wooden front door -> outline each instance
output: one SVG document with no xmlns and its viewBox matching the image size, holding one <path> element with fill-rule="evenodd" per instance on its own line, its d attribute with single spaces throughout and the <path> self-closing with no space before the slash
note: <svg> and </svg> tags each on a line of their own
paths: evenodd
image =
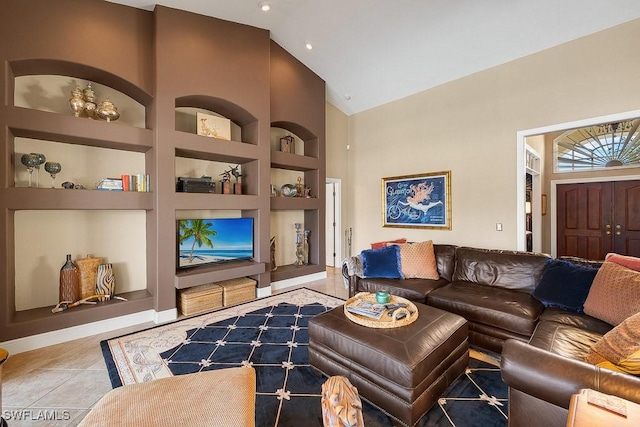
<svg viewBox="0 0 640 427">
<path fill-rule="evenodd" d="M 565 184 L 557 186 L 557 246 L 558 256 L 567 255 L 599 260 L 604 259 L 607 253 L 614 252 L 627 255 L 640 256 L 640 181 L 617 181 L 615 182 L 599 182 L 579 184 Z"/>
</svg>

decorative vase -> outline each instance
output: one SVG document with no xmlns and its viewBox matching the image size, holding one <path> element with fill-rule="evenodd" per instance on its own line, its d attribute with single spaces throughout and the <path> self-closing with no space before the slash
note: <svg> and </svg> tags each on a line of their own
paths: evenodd
<svg viewBox="0 0 640 427">
<path fill-rule="evenodd" d="M 117 120 L 121 116 L 114 104 L 107 98 L 98 105 L 96 112 L 97 116 L 109 122 Z"/>
<path fill-rule="evenodd" d="M 115 278 L 113 274 L 112 263 L 107 263 L 98 265 L 97 271 L 96 282 L 96 294 L 109 295 L 109 297 L 104 297 L 98 299 L 101 301 L 105 301 L 110 299 L 110 297 L 114 295 L 115 287 Z"/>
<path fill-rule="evenodd" d="M 88 255 L 86 256 L 88 257 L 76 260 L 80 273 L 80 299 L 92 296 L 96 293 L 96 282 L 98 266 L 103 263 L 103 258 L 95 257 Z"/>
<path fill-rule="evenodd" d="M 85 103 L 83 97 L 83 93 L 79 86 L 76 86 L 72 91 L 72 95 L 69 101 L 70 106 L 73 112 L 75 117 L 79 117 L 82 112 L 84 108 Z"/>
<path fill-rule="evenodd" d="M 80 286 L 80 272 L 78 267 L 72 260 L 70 254 L 66 254 L 66 263 L 61 267 L 60 273 L 59 302 L 75 302 L 79 300 Z"/>
<path fill-rule="evenodd" d="M 89 118 L 94 118 L 96 111 L 97 106 L 96 101 L 96 96 L 90 82 L 87 86 L 83 91 L 84 105 L 83 109 L 85 114 Z"/>
</svg>

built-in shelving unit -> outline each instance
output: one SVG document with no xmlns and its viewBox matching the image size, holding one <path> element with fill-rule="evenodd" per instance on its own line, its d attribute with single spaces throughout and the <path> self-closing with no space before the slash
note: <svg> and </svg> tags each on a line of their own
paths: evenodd
<svg viewBox="0 0 640 427">
<path fill-rule="evenodd" d="M 39 188 L 28 188 L 24 182 L 17 183 L 17 174 L 24 174 L 15 147 L 50 146 L 50 151 L 76 147 L 94 147 L 128 153 L 147 159 L 153 157 L 154 135 L 151 128 L 74 117 L 68 103 L 69 94 L 67 86 L 45 98 L 45 88 L 38 83 L 30 86 L 26 98 L 17 105 L 14 98 L 23 76 L 66 76 L 65 81 L 90 81 L 108 88 L 115 94 L 123 94 L 139 104 L 143 111 L 153 104 L 152 59 L 150 55 L 152 43 L 152 15 L 135 9 L 93 2 L 90 8 L 80 7 L 80 2 L 72 1 L 62 4 L 38 1 L 30 4 L 15 2 L 5 5 L 0 22 L 0 57 L 5 65 L 0 71 L 1 90 L 0 125 L 3 129 L 0 163 L 4 172 L 0 178 L 0 220 L 2 224 L 0 258 L 2 277 L 0 288 L 0 341 L 26 336 L 154 309 L 155 282 L 130 284 L 138 290 L 121 292 L 128 301 L 109 301 L 53 314 L 51 310 L 57 299 L 41 307 L 17 309 L 16 295 L 24 292 L 16 287 L 16 274 L 24 260 L 16 258 L 16 247 L 26 245 L 16 237 L 27 232 L 16 228 L 23 212 L 51 222 L 50 227 L 59 224 L 59 215 L 82 216 L 86 211 L 107 215 L 111 212 L 140 212 L 142 218 L 154 209 L 154 193 L 133 193 L 61 189 L 59 179 L 55 188 L 41 188 L 51 185 L 48 175 L 43 171 Z M 44 255 L 39 262 L 43 283 L 37 283 L 43 293 L 53 291 L 57 296 L 58 270 L 65 260 Z M 86 28 L 79 38 L 72 28 L 51 27 L 50 22 L 64 22 L 70 16 L 89 23 L 98 16 L 106 25 Z M 108 26 L 117 49 L 100 49 L 99 55 L 90 47 L 100 45 Z M 68 224 L 63 234 L 69 241 L 69 252 L 75 252 L 72 243 L 83 236 L 78 236 L 74 224 Z M 63 176 L 81 174 L 78 164 L 88 160 L 78 157 L 75 164 L 63 163 Z M 142 265 L 129 265 L 122 268 L 154 268 L 155 257 L 150 254 L 141 255 Z M 33 242 L 34 248 L 45 249 L 59 242 Z M 47 224 L 38 223 L 21 227 L 46 229 Z M 31 29 L 26 30 L 21 22 L 30 22 Z"/>
<path fill-rule="evenodd" d="M 310 188 L 312 197 L 270 197 L 270 208 L 272 212 L 303 211 L 303 228 L 310 231 L 310 245 L 309 264 L 301 266 L 295 265 L 293 260 L 271 272 L 272 282 L 290 279 L 325 271 L 325 179 L 326 175 L 325 148 L 325 107 L 324 96 L 325 86 L 322 80 L 276 43 L 271 40 L 271 126 L 286 131 L 302 142 L 294 154 L 280 151 L 278 145 L 271 146 L 271 168 L 295 172 L 302 178 L 304 185 Z"/>
<path fill-rule="evenodd" d="M 1 165 L 6 172 L 0 175 L 0 305 L 0 342 L 148 310 L 176 312 L 176 290 L 244 276 L 255 279 L 259 288 L 269 288 L 272 282 L 324 271 L 325 82 L 271 40 L 266 30 L 159 6 L 151 12 L 97 0 L 67 0 L 60 2 L 35 1 L 7 3 L 0 18 L 0 83 Z M 117 247 L 124 249 L 132 246 L 141 248 L 135 261 L 123 260 L 119 266 L 123 274 L 135 270 L 142 279 L 117 293 L 128 299 L 77 307 L 62 313 L 52 313 L 53 302 L 16 309 L 16 295 L 24 293 L 15 277 L 24 278 L 16 252 L 26 252 L 24 221 L 38 221 L 38 227 L 59 226 L 71 253 L 76 238 L 87 230 L 75 232 L 73 224 L 66 228 L 65 217 L 83 217 Z M 187 215 L 240 216 L 254 218 L 254 259 L 186 270 L 176 270 L 176 220 Z M 88 184 L 82 189 L 55 188 L 28 188 L 18 155 L 32 147 L 45 147 L 52 153 L 66 152 L 62 176 L 74 181 L 78 175 L 95 173 L 87 181 L 106 177 L 80 163 L 94 162 L 110 171 L 119 171 L 121 158 L 140 169 L 117 173 L 144 173 L 150 176 L 150 193 L 97 191 Z M 283 265 L 271 273 L 269 244 L 272 212 L 297 212 L 303 219 L 305 229 L 311 230 L 310 264 L 303 266 Z M 100 97 L 129 98 L 140 106 L 135 120 L 126 121 L 131 110 L 122 107 L 120 121 L 110 123 L 73 116 L 68 104 L 71 89 L 79 82 L 93 82 L 101 88 Z M 181 193 L 176 191 L 177 167 L 190 163 L 210 171 L 240 165 L 242 194 Z M 303 177 L 313 196 L 309 198 L 270 197 L 270 172 L 279 168 Z M 232 124 L 232 141 L 197 135 L 194 110 L 228 118 Z M 272 126 L 293 133 L 303 142 L 298 154 L 284 153 L 271 147 L 270 132 Z M 63 262 L 59 253 L 48 251 L 46 242 L 39 242 L 49 291 L 57 290 L 58 270 Z M 123 233 L 117 238 L 103 228 L 105 215 L 112 228 L 122 216 L 135 216 L 135 233 Z M 66 22 L 71 15 L 76 22 L 93 22 L 78 35 L 73 27 L 51 27 L 50 22 Z M 16 85 L 29 78 L 29 95 L 15 104 Z M 64 83 L 50 91 L 51 81 Z M 82 249 L 92 251 L 91 243 Z"/>
</svg>

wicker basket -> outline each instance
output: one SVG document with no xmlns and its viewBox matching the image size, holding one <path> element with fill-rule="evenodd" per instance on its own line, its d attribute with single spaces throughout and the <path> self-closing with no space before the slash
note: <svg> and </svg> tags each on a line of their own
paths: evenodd
<svg viewBox="0 0 640 427">
<path fill-rule="evenodd" d="M 246 277 L 242 277 L 218 282 L 216 283 L 223 288 L 223 305 L 226 306 L 237 304 L 243 302 L 250 301 L 256 298 L 256 281 Z"/>
<path fill-rule="evenodd" d="M 418 311 L 416 306 L 410 301 L 406 299 L 392 295 L 390 299 L 391 304 L 403 303 L 407 304 L 407 308 L 400 308 L 395 311 L 396 314 L 406 310 L 407 316 L 401 319 L 396 319 L 396 316 L 390 317 L 385 314 L 379 319 L 375 319 L 352 313 L 347 310 L 347 306 L 356 302 L 356 300 L 362 300 L 373 303 L 377 303 L 375 293 L 362 292 L 357 294 L 345 302 L 344 307 L 345 316 L 354 322 L 360 325 L 372 328 L 394 328 L 408 325 L 414 322 L 418 317 Z"/>
<path fill-rule="evenodd" d="M 204 313 L 222 307 L 223 303 L 222 299 L 223 291 L 222 287 L 215 283 L 214 283 L 192 287 L 187 289 L 179 290 L 178 307 L 181 312 L 186 316 Z"/>
</svg>

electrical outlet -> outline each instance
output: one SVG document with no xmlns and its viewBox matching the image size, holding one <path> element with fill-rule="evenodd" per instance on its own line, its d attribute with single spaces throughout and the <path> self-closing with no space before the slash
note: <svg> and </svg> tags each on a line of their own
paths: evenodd
<svg viewBox="0 0 640 427">
<path fill-rule="evenodd" d="M 496 231 L 503 231 L 503 224 L 501 223 L 496 223 Z"/>
</svg>

